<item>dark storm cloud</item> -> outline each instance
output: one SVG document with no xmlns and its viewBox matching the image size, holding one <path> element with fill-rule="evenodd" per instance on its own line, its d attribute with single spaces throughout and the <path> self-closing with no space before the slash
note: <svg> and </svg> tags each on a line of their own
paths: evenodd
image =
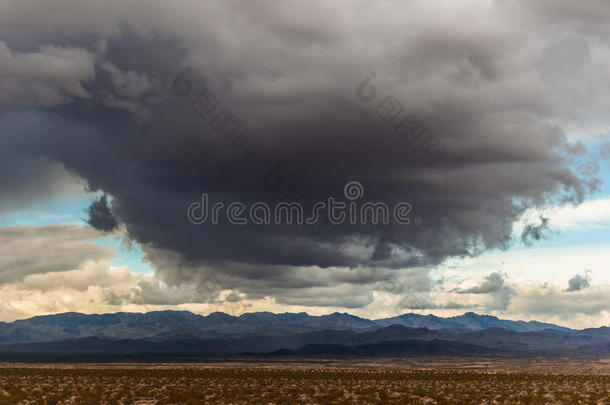
<svg viewBox="0 0 610 405">
<path fill-rule="evenodd" d="M 91 203 L 86 211 L 88 215 L 87 223 L 94 228 L 103 232 L 110 232 L 115 230 L 118 228 L 119 224 L 115 216 L 105 194 Z"/>
<path fill-rule="evenodd" d="M 30 72 L 27 85 L 48 95 L 53 108 L 34 113 L 31 99 L 16 93 L 0 99 L 13 100 L 12 107 L 30 102 L 27 112 L 11 110 L 3 115 L 3 152 L 10 154 L 14 148 L 31 156 L 51 159 L 88 182 L 89 188 L 112 195 L 116 213 L 131 238 L 141 243 L 162 279 L 177 285 L 186 281 L 199 282 L 210 274 L 220 274 L 223 285 L 256 297 L 270 296 L 287 303 L 358 306 L 368 304 L 372 280 L 355 276 L 358 266 L 380 266 L 386 270 L 438 264 L 447 257 L 478 254 L 486 249 L 509 245 L 513 223 L 525 209 L 560 199 L 580 203 L 588 191 L 586 183 L 567 167 L 571 148 L 559 126 L 551 124 L 554 112 L 552 98 L 536 73 L 535 59 L 522 48 L 524 32 L 538 33 L 536 24 L 513 29 L 514 21 L 487 7 L 467 23 L 442 18 L 455 12 L 447 4 L 434 11 L 426 2 L 393 3 L 387 7 L 360 2 L 344 3 L 317 2 L 307 7 L 291 2 L 298 12 L 274 2 L 262 2 L 258 8 L 246 2 L 124 3 L 111 6 L 64 1 L 31 9 L 30 2 L 8 2 L 0 7 L 0 33 L 15 35 L 25 29 L 45 44 L 56 26 L 62 26 L 62 39 L 39 57 L 51 54 L 66 66 L 64 75 L 41 76 L 27 57 L 19 64 Z M 190 224 L 185 209 L 205 192 L 216 201 L 273 204 L 283 199 L 302 201 L 306 208 L 329 197 L 343 200 L 343 185 L 355 179 L 366 189 L 362 201 L 410 202 L 413 216 L 424 220 L 420 225 L 347 225 L 320 232 L 308 226 L 270 225 Z M 389 95 L 400 103 L 402 112 L 411 114 L 446 147 L 446 153 L 434 166 L 398 136 L 400 119 L 390 120 L 380 107 Z M 226 108 L 257 141 L 244 145 L 214 130 L 213 120 Z M 356 88 L 374 70 L 376 98 L 367 101 L 357 97 Z M 192 69 L 178 95 L 171 91 L 171 79 L 189 65 Z M 95 64 L 94 72 L 69 67 L 77 55 Z M 212 115 L 202 113 L 201 102 L 213 98 L 217 104 Z M 82 37 L 96 36 L 95 45 L 83 45 Z M 71 6 L 71 18 L 59 12 L 60 6 Z M 415 23 L 414 16 L 430 22 L 424 26 Z M 541 33 L 540 44 L 551 41 Z M 14 50 L 4 52 L 14 59 Z"/>
<path fill-rule="evenodd" d="M 64 194 L 72 194 L 82 193 L 85 183 L 76 176 L 68 171 L 63 164 L 46 153 L 39 153 L 35 144 L 37 137 L 44 133 L 37 114 L 27 114 L 28 119 L 24 119 L 23 110 L 12 113 L 0 109 L 0 163 L 0 214 L 6 214 L 13 210 L 22 209 L 32 203 L 46 197 Z"/>
</svg>

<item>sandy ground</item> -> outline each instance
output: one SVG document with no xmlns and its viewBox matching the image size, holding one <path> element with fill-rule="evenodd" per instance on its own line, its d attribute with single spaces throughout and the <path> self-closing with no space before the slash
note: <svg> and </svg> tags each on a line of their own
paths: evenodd
<svg viewBox="0 0 610 405">
<path fill-rule="evenodd" d="M 467 358 L 420 358 L 416 359 L 373 359 L 369 360 L 319 359 L 300 359 L 296 361 L 292 359 L 269 361 L 250 359 L 237 360 L 231 359 L 224 361 L 215 360 L 198 362 L 165 362 L 161 363 L 133 362 L 110 362 L 106 363 L 88 362 L 73 363 L 69 362 L 38 363 L 20 362 L 0 362 L 0 368 L 35 368 L 58 369 L 189 369 L 234 368 L 252 367 L 274 369 L 288 368 L 292 369 L 297 368 L 309 369 L 314 368 L 360 368 L 367 369 L 372 368 L 418 370 L 459 370 L 509 372 L 524 372 L 554 374 L 593 375 L 610 375 L 610 358 L 596 360 L 592 359 L 587 360 L 536 358 L 477 359 Z"/>
</svg>

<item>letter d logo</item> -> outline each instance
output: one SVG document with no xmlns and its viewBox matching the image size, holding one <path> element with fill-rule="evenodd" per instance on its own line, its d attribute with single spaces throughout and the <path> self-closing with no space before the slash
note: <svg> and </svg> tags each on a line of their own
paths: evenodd
<svg viewBox="0 0 610 405">
<path fill-rule="evenodd" d="M 208 197 L 206 193 L 202 193 L 201 202 L 196 201 L 191 203 L 187 209 L 187 217 L 190 222 L 196 225 L 200 225 L 206 221 L 208 216 Z"/>
</svg>

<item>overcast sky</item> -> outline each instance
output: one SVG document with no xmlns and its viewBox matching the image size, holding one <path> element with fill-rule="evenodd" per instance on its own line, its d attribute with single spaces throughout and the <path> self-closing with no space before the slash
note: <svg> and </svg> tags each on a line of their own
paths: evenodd
<svg viewBox="0 0 610 405">
<path fill-rule="evenodd" d="M 610 175 L 608 161 L 610 154 L 610 7 L 605 0 L 467 1 L 226 1 L 57 1 L 2 0 L 0 8 L 0 321 L 65 311 L 102 312 L 186 309 L 205 314 L 218 310 L 236 314 L 254 311 L 328 313 L 340 310 L 376 319 L 411 312 L 449 316 L 471 311 L 513 319 L 548 321 L 579 328 L 610 324 Z M 297 200 L 308 210 L 317 202 L 345 198 L 344 185 L 358 181 L 364 193 L 358 202 L 408 203 L 410 223 L 356 224 L 333 226 L 213 223 L 192 224 L 186 210 L 205 193 L 213 201 L 274 204 Z"/>
</svg>

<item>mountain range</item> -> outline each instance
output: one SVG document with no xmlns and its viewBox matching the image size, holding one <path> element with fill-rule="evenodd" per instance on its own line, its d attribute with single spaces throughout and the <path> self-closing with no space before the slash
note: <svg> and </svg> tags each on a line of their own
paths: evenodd
<svg viewBox="0 0 610 405">
<path fill-rule="evenodd" d="M 433 355 L 454 356 L 481 356 L 550 355 L 590 356 L 610 353 L 610 328 L 606 327 L 578 330 L 547 323 L 504 320 L 488 315 L 480 315 L 470 312 L 459 316 L 444 318 L 431 315 L 407 314 L 391 318 L 371 320 L 344 313 L 314 316 L 303 313 L 286 313 L 276 314 L 269 312 L 246 313 L 238 317 L 219 312 L 204 316 L 184 311 L 159 311 L 146 313 L 122 313 L 91 315 L 72 313 L 41 316 L 0 324 L 0 358 L 23 357 L 173 357 L 284 356 L 326 357 L 330 356 L 385 357 Z"/>
</svg>

